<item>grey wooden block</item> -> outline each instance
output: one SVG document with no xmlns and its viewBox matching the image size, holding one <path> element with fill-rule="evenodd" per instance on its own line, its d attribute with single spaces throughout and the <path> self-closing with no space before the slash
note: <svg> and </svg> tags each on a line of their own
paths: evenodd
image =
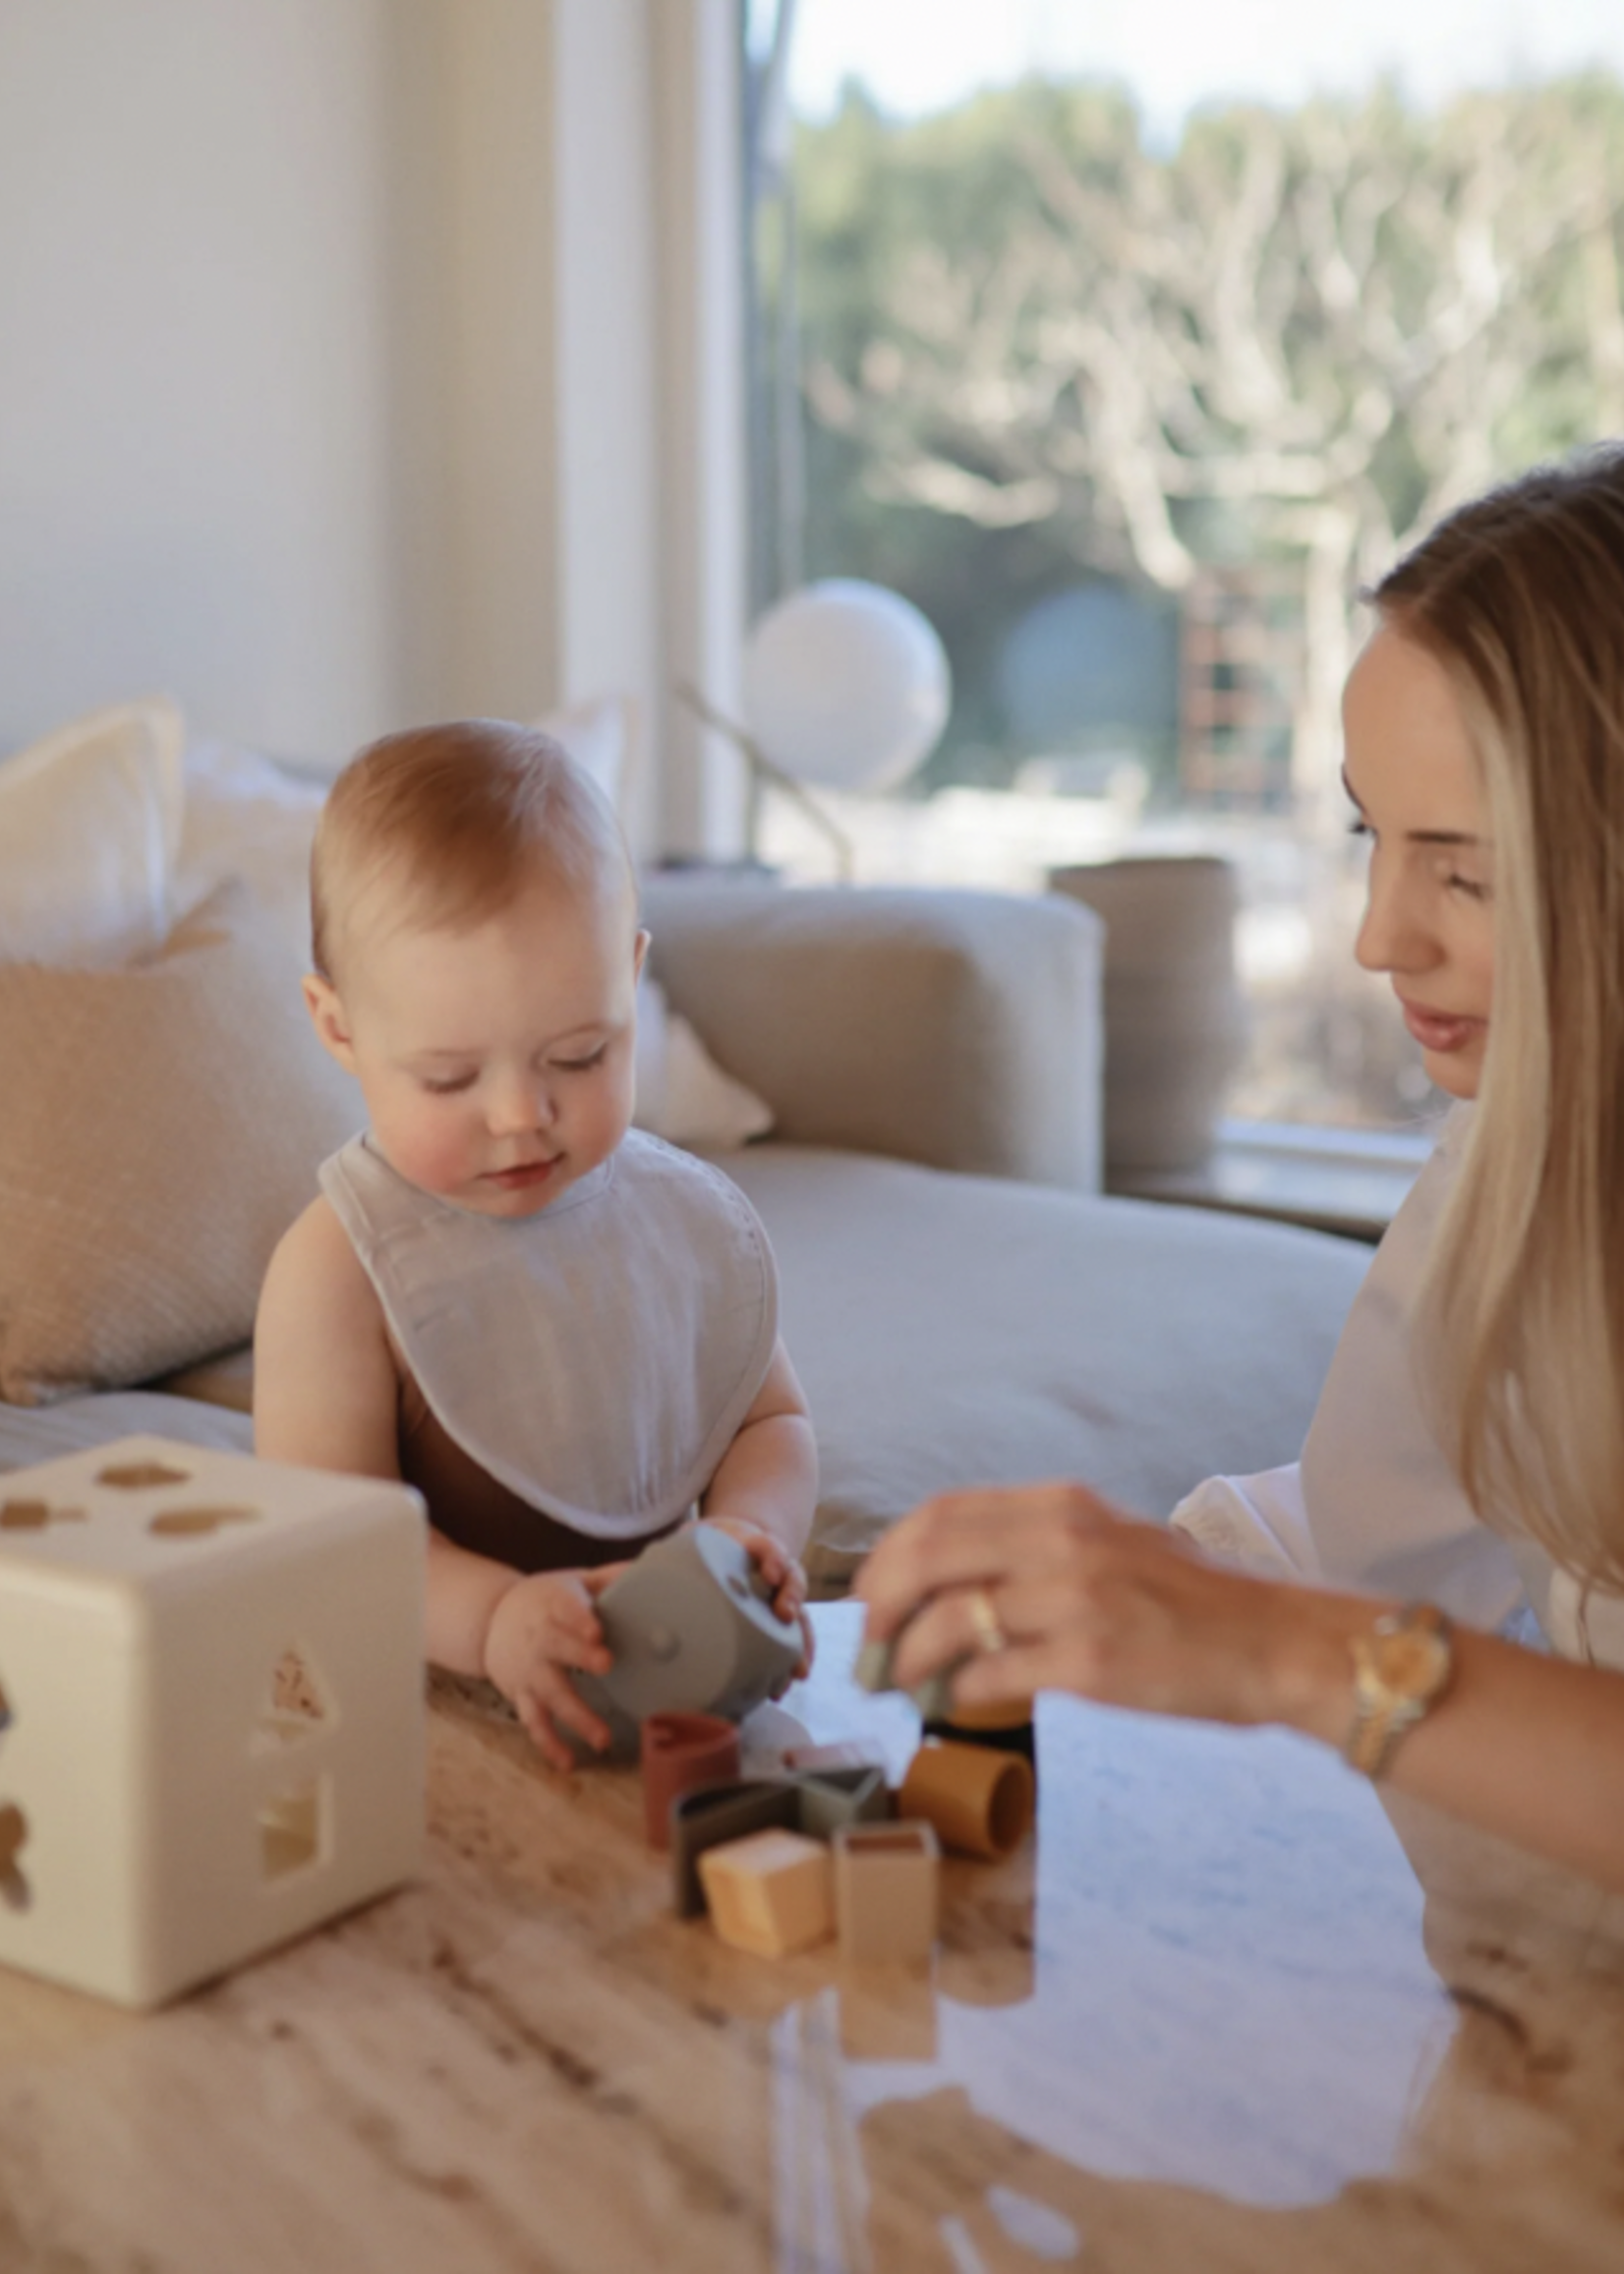
<svg viewBox="0 0 1624 2274">
<path fill-rule="evenodd" d="M 779 1620 L 763 1593 L 758 1569 L 739 1541 L 712 1526 L 697 1523 L 649 1547 L 598 1600 L 597 1607 L 614 1663 L 604 1676 L 580 1672 L 572 1678 L 580 1696 L 610 1727 L 610 1746 L 602 1756 L 577 1743 L 583 1759 L 636 1760 L 640 1721 L 652 1713 L 685 1711 L 715 1714 L 734 1721 L 789 1681 L 803 1646 L 799 1624 Z"/>
<path fill-rule="evenodd" d="M 681 1794 L 670 1810 L 670 1838 L 673 1905 L 679 1917 L 697 1916 L 707 1908 L 697 1866 L 699 1856 L 712 1847 L 772 1827 L 799 1830 L 800 1794 L 793 1780 L 767 1778 Z"/>
<path fill-rule="evenodd" d="M 875 1693 L 897 1688 L 892 1675 L 892 1662 L 898 1638 L 889 1641 L 867 1640 L 860 1646 L 853 1667 L 853 1679 L 860 1688 Z M 944 1720 L 950 1711 L 953 1678 L 967 1659 L 962 1657 L 907 1693 L 925 1721 Z"/>
<path fill-rule="evenodd" d="M 837 1829 L 857 1822 L 884 1821 L 892 1814 L 892 1796 L 882 1769 L 872 1767 L 802 1773 L 795 1778 L 800 1796 L 799 1830 L 813 1837 L 830 1840 Z"/>
</svg>

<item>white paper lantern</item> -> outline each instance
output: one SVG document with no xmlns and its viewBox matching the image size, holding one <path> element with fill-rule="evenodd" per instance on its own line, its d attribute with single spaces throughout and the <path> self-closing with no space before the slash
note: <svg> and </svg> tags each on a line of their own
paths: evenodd
<svg viewBox="0 0 1624 2274">
<path fill-rule="evenodd" d="M 828 579 L 791 593 L 758 620 L 747 645 L 743 688 L 746 723 L 753 738 L 772 765 L 802 782 L 848 789 L 882 790 L 896 787 L 924 760 L 940 736 L 949 715 L 951 685 L 948 662 L 940 638 L 925 616 L 902 596 L 859 579 Z"/>
</svg>

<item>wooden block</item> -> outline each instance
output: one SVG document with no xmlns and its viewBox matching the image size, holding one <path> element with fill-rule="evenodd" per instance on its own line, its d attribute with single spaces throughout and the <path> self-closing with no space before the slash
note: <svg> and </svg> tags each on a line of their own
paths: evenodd
<svg viewBox="0 0 1624 2274">
<path fill-rule="evenodd" d="M 970 1744 L 930 1741 L 914 1755 L 898 1794 L 898 1816 L 930 1822 L 945 1846 L 990 1860 L 1010 1854 L 1027 1835 L 1033 1819 L 1036 1787 L 1030 1764 L 1018 1754 L 1001 1752 Z"/>
<path fill-rule="evenodd" d="M 700 1857 L 710 1849 L 771 1827 L 799 1829 L 800 1793 L 793 1781 L 767 1778 L 682 1793 L 671 1805 L 668 1818 L 672 1865 L 672 1901 L 678 1916 L 692 1917 L 705 1911 L 707 1900 L 699 1870 Z"/>
<path fill-rule="evenodd" d="M 786 1772 L 801 1776 L 811 1775 L 820 1776 L 835 1770 L 875 1768 L 884 1771 L 887 1765 L 884 1751 L 874 1743 L 857 1740 L 844 1740 L 828 1743 L 789 1747 L 782 1753 L 782 1767 Z"/>
<path fill-rule="evenodd" d="M 833 1843 L 837 1920 L 841 1957 L 857 1963 L 927 1960 L 936 1939 L 941 1852 L 933 1828 L 925 1822 L 851 1824 L 836 1831 Z"/>
<path fill-rule="evenodd" d="M 826 1940 L 834 1931 L 833 1872 L 829 1850 L 819 1841 L 794 1832 L 775 1828 L 705 1851 L 698 1866 L 717 1935 L 731 1946 L 768 1956 L 790 1955 Z"/>
<path fill-rule="evenodd" d="M 645 1807 L 645 1834 L 650 1846 L 661 1851 L 670 1846 L 670 1820 L 673 1801 L 686 1792 L 738 1782 L 741 1749 L 736 1726 L 720 1717 L 696 1713 L 664 1713 L 647 1716 L 640 1726 L 640 1755 Z"/>
<path fill-rule="evenodd" d="M 872 1693 L 896 1688 L 892 1673 L 892 1661 L 896 1645 L 895 1639 L 890 1642 L 865 1641 L 860 1645 L 852 1670 L 852 1677 L 857 1686 Z M 908 1694 L 925 1721 L 942 1720 L 950 1712 L 954 1678 L 959 1667 L 969 1662 L 962 1656 L 947 1667 L 929 1677 Z"/>
<path fill-rule="evenodd" d="M 0 1961 L 137 2007 L 156 2005 L 410 1877 L 419 1863 L 424 1827 L 423 1503 L 407 1488 L 143 1436 L 73 1454 L 5 1479 L 0 1511 Z"/>
<path fill-rule="evenodd" d="M 892 1796 L 882 1769 L 875 1767 L 834 1769 L 796 1777 L 800 1802 L 797 1829 L 810 1837 L 828 1840 L 840 1826 L 855 1822 L 885 1820 L 892 1814 Z"/>
</svg>

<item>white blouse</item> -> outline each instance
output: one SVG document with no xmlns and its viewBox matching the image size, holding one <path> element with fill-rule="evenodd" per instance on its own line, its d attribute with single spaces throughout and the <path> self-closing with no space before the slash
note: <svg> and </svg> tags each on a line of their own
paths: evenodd
<svg viewBox="0 0 1624 2274">
<path fill-rule="evenodd" d="M 1431 1430 L 1417 1391 L 1410 1316 L 1426 1253 L 1469 1128 L 1470 1106 L 1451 1113 L 1432 1155 L 1381 1243 L 1345 1324 L 1299 1462 L 1252 1477 L 1209 1479 L 1186 1497 L 1170 1520 L 1209 1552 L 1306 1581 L 1435 1603 L 1466 1624 L 1543 1638 L 1562 1655 L 1624 1666 L 1624 1598 L 1588 1587 L 1530 1539 L 1506 1540 L 1476 1517 Z"/>
</svg>

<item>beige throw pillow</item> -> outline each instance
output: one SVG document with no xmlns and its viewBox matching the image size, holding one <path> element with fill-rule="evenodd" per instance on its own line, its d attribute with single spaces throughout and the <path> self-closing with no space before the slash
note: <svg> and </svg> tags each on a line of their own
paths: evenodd
<svg viewBox="0 0 1624 2274">
<path fill-rule="evenodd" d="M 64 726 L 31 746 L 0 761 L 0 959 L 99 967 L 116 966 L 162 944 L 173 917 L 170 884 L 182 813 L 182 718 L 172 703 L 155 698 L 107 707 Z"/>
<path fill-rule="evenodd" d="M 261 1276 L 276 1240 L 317 1191 L 317 1166 L 362 1124 L 358 1090 L 315 1041 L 285 949 L 235 882 L 212 894 L 148 961 L 108 971 L 0 963 L 0 1397 L 23 1405 L 143 1380 L 244 1339 L 251 1331 Z"/>
</svg>

